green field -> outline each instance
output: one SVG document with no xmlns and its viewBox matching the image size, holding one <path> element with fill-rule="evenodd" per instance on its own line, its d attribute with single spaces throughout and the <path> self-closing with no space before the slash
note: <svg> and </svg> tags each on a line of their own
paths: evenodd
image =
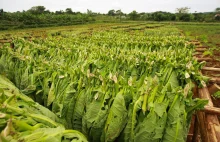
<svg viewBox="0 0 220 142">
<path fill-rule="evenodd" d="M 57 141 L 68 142 L 75 141 L 108 142 L 112 141 L 131 142 L 153 141 L 158 142 L 186 142 L 187 136 L 193 112 L 202 108 L 208 101 L 199 99 L 194 99 L 192 89 L 195 83 L 201 87 L 205 80 L 200 71 L 202 65 L 193 58 L 195 46 L 187 42 L 195 36 L 202 37 L 204 33 L 201 29 L 207 28 L 206 39 L 213 44 L 219 43 L 216 36 L 212 37 L 214 31 L 219 37 L 219 30 L 218 25 L 202 25 L 198 31 L 193 28 L 199 25 L 189 25 L 166 23 L 156 23 L 135 22 L 131 23 L 95 24 L 63 27 L 32 29 L 0 32 L 1 42 L 13 42 L 15 46 L 12 50 L 7 43 L 0 45 L 0 103 L 0 127 L 1 135 L 0 140 L 33 142 L 42 141 Z M 183 29 L 184 36 L 181 32 Z"/>
<path fill-rule="evenodd" d="M 182 31 L 186 37 L 190 40 L 198 40 L 203 43 L 202 44 L 206 45 L 215 46 L 216 44 L 220 44 L 220 24 L 218 23 L 197 23 L 189 22 L 191 23 L 183 22 L 137 22 L 127 22 L 123 23 L 101 23 L 78 25 L 70 26 L 54 27 L 38 28 L 28 29 L 14 30 L 4 31 L 0 31 L 0 39 L 4 38 L 9 39 L 12 37 L 23 36 L 32 35 L 37 36 L 42 35 L 42 32 L 49 34 L 55 32 L 63 32 L 70 31 L 75 32 L 86 31 L 94 29 L 99 30 L 108 30 L 109 28 L 114 29 L 118 29 L 116 28 L 122 26 L 126 27 L 128 26 L 135 27 L 132 25 L 137 25 L 136 27 L 142 27 L 138 25 L 141 24 L 146 23 L 145 25 L 151 26 L 160 25 L 172 25 L 172 27 L 175 27 Z"/>
<path fill-rule="evenodd" d="M 193 40 L 197 40 L 201 41 L 203 45 L 214 46 L 216 46 L 216 44 L 220 45 L 220 24 L 192 24 L 188 23 L 190 24 L 177 25 L 176 27 L 184 31 L 182 32 L 189 38 Z"/>
</svg>

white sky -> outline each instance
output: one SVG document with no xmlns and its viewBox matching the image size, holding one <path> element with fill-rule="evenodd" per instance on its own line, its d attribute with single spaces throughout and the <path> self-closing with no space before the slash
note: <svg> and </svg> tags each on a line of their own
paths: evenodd
<svg viewBox="0 0 220 142">
<path fill-rule="evenodd" d="M 94 11 L 92 12 L 96 12 L 107 13 L 109 10 L 114 9 L 116 10 L 121 8 L 122 12 L 128 13 L 134 10 L 138 12 L 151 12 L 160 11 L 175 12 L 175 9 L 180 7 L 184 7 L 186 6 L 191 8 L 190 12 L 205 12 L 214 11 L 216 7 L 220 7 L 220 0 L 0 0 L 0 8 L 4 8 L 4 11 L 8 11 L 12 12 L 26 10 L 30 9 L 32 6 L 36 6 L 40 5 L 44 6 L 51 11 L 61 10 L 65 10 L 66 8 L 70 8 L 74 11 L 86 12 L 87 9 Z"/>
</svg>

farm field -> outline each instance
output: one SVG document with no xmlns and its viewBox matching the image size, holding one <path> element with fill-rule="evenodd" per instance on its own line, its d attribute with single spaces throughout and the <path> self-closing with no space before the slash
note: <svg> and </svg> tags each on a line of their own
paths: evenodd
<svg viewBox="0 0 220 142">
<path fill-rule="evenodd" d="M 132 142 L 150 141 L 161 142 L 186 142 L 192 115 L 194 111 L 203 108 L 207 101 L 193 97 L 192 89 L 195 83 L 201 87 L 206 79 L 200 73 L 203 63 L 198 62 L 192 57 L 196 47 L 188 42 L 195 32 L 191 26 L 176 25 L 172 25 L 165 23 L 140 23 L 128 23 L 96 24 L 64 27 L 33 29 L 0 32 L 1 42 L 6 42 L 0 45 L 0 101 L 2 105 L 0 107 L 0 127 L 1 135 L 0 140 L 9 141 L 23 141 L 27 142 L 40 141 L 78 141 L 105 142 L 109 141 Z M 207 40 L 214 44 L 218 43 L 217 38 L 208 38 L 211 33 L 207 35 Z M 180 31 L 180 30 L 192 32 L 184 35 Z M 12 40 L 14 44 L 14 48 L 10 48 L 10 43 Z"/>
</svg>

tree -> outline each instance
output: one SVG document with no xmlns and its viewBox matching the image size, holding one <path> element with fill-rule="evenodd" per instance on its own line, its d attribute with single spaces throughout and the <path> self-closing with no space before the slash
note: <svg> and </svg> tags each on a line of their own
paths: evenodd
<svg viewBox="0 0 220 142">
<path fill-rule="evenodd" d="M 170 14 L 170 19 L 171 21 L 175 21 L 176 19 L 176 15 L 174 14 Z"/>
<path fill-rule="evenodd" d="M 123 14 L 121 10 L 117 10 L 116 13 L 117 17 L 118 15 L 121 23 L 121 15 Z"/>
<path fill-rule="evenodd" d="M 188 7 L 182 7 L 180 8 L 176 8 L 177 13 L 181 13 L 179 14 L 185 13 L 189 13 L 190 8 Z"/>
<path fill-rule="evenodd" d="M 87 14 L 90 16 L 94 15 L 93 14 L 92 10 L 87 9 Z"/>
<path fill-rule="evenodd" d="M 73 12 L 71 8 L 66 8 L 65 12 L 68 14 L 73 14 Z"/>
<path fill-rule="evenodd" d="M 137 12 L 135 10 L 133 11 L 132 12 L 128 14 L 131 20 L 137 20 L 139 16 Z"/>
<path fill-rule="evenodd" d="M 50 14 L 51 12 L 49 10 L 45 10 L 44 13 L 45 14 Z"/>
<path fill-rule="evenodd" d="M 220 7 L 219 7 L 215 9 L 216 14 L 217 13 L 220 12 Z"/>
<path fill-rule="evenodd" d="M 43 6 L 35 6 L 31 8 L 32 9 L 27 10 L 33 14 L 43 14 L 46 8 Z"/>
<path fill-rule="evenodd" d="M 115 14 L 116 14 L 114 9 L 110 10 L 108 12 L 109 17 L 110 16 L 115 16 Z"/>
<path fill-rule="evenodd" d="M 191 16 L 192 15 L 188 14 L 190 9 L 189 7 L 183 7 L 179 8 L 176 8 L 177 14 L 176 15 L 178 16 L 179 20 L 184 21 L 190 21 L 191 17 Z"/>
<path fill-rule="evenodd" d="M 140 19 L 143 20 L 153 20 L 152 15 L 151 13 L 141 13 L 143 14 L 138 14 L 140 15 Z"/>
<path fill-rule="evenodd" d="M 116 15 L 120 15 L 123 14 L 121 10 L 117 10 L 115 13 Z"/>
<path fill-rule="evenodd" d="M 0 16 L 4 15 L 3 14 L 3 9 L 0 9 Z"/>
<path fill-rule="evenodd" d="M 196 13 L 192 14 L 194 15 L 194 20 L 202 22 L 203 21 L 205 21 L 205 15 L 202 13 Z"/>
<path fill-rule="evenodd" d="M 179 18 L 182 22 L 183 21 L 187 22 L 191 20 L 191 15 L 187 13 L 182 14 Z"/>
<path fill-rule="evenodd" d="M 62 10 L 58 11 L 55 11 L 55 14 L 60 15 L 58 14 L 63 14 L 65 12 Z"/>
<path fill-rule="evenodd" d="M 162 21 L 167 19 L 164 13 L 160 11 L 156 12 L 154 12 L 153 15 L 155 21 Z"/>
</svg>

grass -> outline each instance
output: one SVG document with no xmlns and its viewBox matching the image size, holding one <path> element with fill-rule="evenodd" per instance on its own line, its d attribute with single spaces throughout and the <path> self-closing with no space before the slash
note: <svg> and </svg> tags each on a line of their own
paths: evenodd
<svg viewBox="0 0 220 142">
<path fill-rule="evenodd" d="M 203 23 L 199 24 L 190 24 L 174 25 L 181 30 L 183 30 L 184 35 L 191 40 L 199 40 L 204 45 L 212 46 L 216 46 L 216 44 L 220 44 L 220 24 L 215 24 L 211 25 L 207 24 L 202 24 Z"/>
</svg>

